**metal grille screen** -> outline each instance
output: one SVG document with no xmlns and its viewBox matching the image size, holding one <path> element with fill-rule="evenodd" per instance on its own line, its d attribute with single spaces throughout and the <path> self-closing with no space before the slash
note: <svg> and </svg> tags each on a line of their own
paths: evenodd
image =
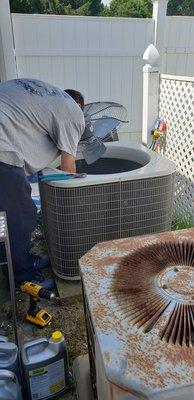
<svg viewBox="0 0 194 400">
<path fill-rule="evenodd" d="M 40 190 L 44 224 L 47 242 L 50 252 L 53 269 L 56 274 L 61 277 L 75 277 L 79 275 L 78 259 L 98 242 L 138 235 L 169 230 L 171 226 L 172 200 L 173 199 L 174 177 L 170 174 L 169 176 L 139 180 L 112 183 L 93 186 L 73 188 L 59 188 L 50 186 L 45 183 L 40 183 Z"/>
</svg>

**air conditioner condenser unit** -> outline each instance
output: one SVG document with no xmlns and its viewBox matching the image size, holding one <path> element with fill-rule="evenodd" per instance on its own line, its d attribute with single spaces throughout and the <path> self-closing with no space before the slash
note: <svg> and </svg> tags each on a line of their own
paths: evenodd
<svg viewBox="0 0 194 400">
<path fill-rule="evenodd" d="M 127 143 L 115 142 L 113 143 L 105 143 L 106 151 L 102 158 L 88 166 L 83 159 L 77 160 L 77 172 L 86 172 L 88 177 L 81 179 L 74 179 L 66 181 L 52 181 L 48 183 L 40 182 L 41 204 L 46 237 L 53 269 L 56 275 L 64 279 L 79 279 L 79 271 L 78 260 L 88 250 L 98 242 L 147 233 L 151 233 L 170 230 L 171 225 L 172 207 L 173 201 L 175 164 L 159 154 L 153 152 L 143 146 Z M 47 174 L 49 170 L 45 170 L 42 174 Z"/>
<path fill-rule="evenodd" d="M 83 285 L 91 374 L 95 399 L 102 400 L 136 400 L 140 399 L 159 400 L 194 400 L 194 228 L 186 230 L 147 235 L 101 243 L 93 247 L 80 261 L 81 274 Z"/>
</svg>

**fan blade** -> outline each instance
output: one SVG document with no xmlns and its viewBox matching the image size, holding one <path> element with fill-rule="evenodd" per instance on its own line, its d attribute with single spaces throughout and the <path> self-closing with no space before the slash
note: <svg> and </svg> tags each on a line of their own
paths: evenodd
<svg viewBox="0 0 194 400">
<path fill-rule="evenodd" d="M 104 154 L 106 150 L 106 148 L 104 144 L 98 139 L 94 137 L 92 137 L 92 138 L 84 143 L 84 149 L 82 152 L 83 156 L 87 163 L 87 164 L 91 164 L 98 160 Z"/>
<path fill-rule="evenodd" d="M 120 121 L 116 120 L 118 119 L 111 118 L 107 117 L 109 118 L 104 117 L 97 120 L 91 121 L 93 128 L 93 134 L 99 138 L 103 140 L 107 136 L 115 129 L 120 125 Z"/>
</svg>

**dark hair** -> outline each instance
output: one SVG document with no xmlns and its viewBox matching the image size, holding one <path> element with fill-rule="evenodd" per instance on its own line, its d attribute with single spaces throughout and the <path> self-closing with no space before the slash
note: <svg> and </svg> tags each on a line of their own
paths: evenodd
<svg viewBox="0 0 194 400">
<path fill-rule="evenodd" d="M 83 111 L 84 108 L 84 98 L 82 94 L 78 91 L 71 89 L 66 89 L 65 92 L 71 96 L 76 102 L 77 103 L 78 103 Z"/>
</svg>

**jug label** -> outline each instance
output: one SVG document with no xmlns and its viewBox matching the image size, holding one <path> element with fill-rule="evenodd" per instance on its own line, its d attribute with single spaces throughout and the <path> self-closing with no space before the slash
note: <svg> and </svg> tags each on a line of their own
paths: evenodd
<svg viewBox="0 0 194 400">
<path fill-rule="evenodd" d="M 45 367 L 41 367 L 37 369 L 29 371 L 30 388 L 32 400 L 40 400 L 44 398 L 48 397 L 60 391 L 65 388 L 65 380 L 64 361 L 60 360 L 52 363 Z"/>
</svg>

